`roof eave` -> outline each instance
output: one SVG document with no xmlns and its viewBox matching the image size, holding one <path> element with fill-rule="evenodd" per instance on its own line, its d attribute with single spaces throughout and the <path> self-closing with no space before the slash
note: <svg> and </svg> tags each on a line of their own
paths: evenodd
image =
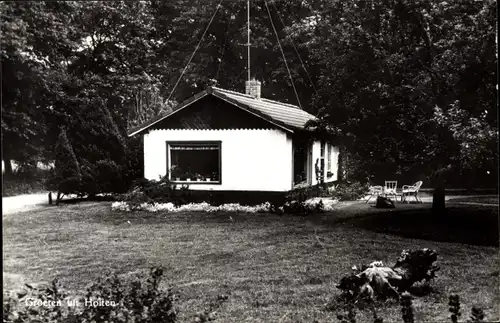
<svg viewBox="0 0 500 323">
<path fill-rule="evenodd" d="M 127 135 L 130 137 L 143 133 L 156 124 L 182 110 L 191 104 L 210 94 L 235 106 L 270 123 L 285 131 L 290 133 L 299 132 L 310 132 L 304 127 L 299 127 L 288 125 L 281 121 L 277 120 L 266 114 L 256 110 L 229 97 L 222 91 L 218 91 L 218 89 L 211 86 L 208 86 L 205 90 L 182 102 L 171 112 L 163 116 L 158 117 L 143 124 L 137 127 Z"/>
<path fill-rule="evenodd" d="M 223 93 L 216 90 L 215 89 L 212 93 L 214 96 L 231 104 L 268 122 L 288 132 L 293 133 L 294 131 L 293 127 L 288 126 L 281 122 L 265 114 L 255 110 L 227 96 Z"/>
<path fill-rule="evenodd" d="M 174 110 L 167 114 L 156 119 L 151 120 L 147 122 L 129 134 L 128 137 L 131 137 L 136 135 L 142 133 L 155 124 L 176 113 L 185 108 L 191 104 L 206 96 L 210 93 L 212 93 L 211 89 L 207 89 L 182 102 L 178 105 L 176 106 Z"/>
</svg>

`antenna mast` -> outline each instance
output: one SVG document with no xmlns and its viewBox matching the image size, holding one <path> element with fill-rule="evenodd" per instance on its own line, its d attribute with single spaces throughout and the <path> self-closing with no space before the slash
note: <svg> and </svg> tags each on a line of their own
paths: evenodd
<svg viewBox="0 0 500 323">
<path fill-rule="evenodd" d="M 250 64 L 250 45 L 251 47 L 250 40 L 250 0 L 247 0 L 247 44 L 247 69 L 248 81 L 252 80 L 251 79 Z"/>
</svg>

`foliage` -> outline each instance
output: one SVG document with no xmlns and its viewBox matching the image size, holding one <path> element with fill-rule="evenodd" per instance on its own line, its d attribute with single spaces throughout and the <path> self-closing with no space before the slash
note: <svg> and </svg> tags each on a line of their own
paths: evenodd
<svg viewBox="0 0 500 323">
<path fill-rule="evenodd" d="M 319 213 L 334 210 L 331 204 L 326 205 L 321 198 L 313 198 L 327 195 L 327 190 L 322 187 L 318 186 L 316 187 L 310 187 L 303 189 L 299 189 L 293 190 L 286 195 L 284 204 L 277 209 L 279 214 L 282 210 L 284 214 L 288 214 L 304 216 L 315 213 Z"/>
<path fill-rule="evenodd" d="M 495 28 L 494 1 L 473 2 L 381 1 L 360 1 L 323 3 L 315 31 L 323 37 L 309 37 L 315 63 L 321 67 L 317 94 L 313 100 L 325 124 L 329 125 L 331 132 L 347 149 L 353 178 L 358 179 L 374 176 L 376 182 L 395 176 L 411 181 L 450 163 L 462 168 L 467 160 L 486 160 L 495 155 L 498 138 L 494 92 L 496 59 L 494 46 Z M 457 106 L 459 114 L 473 118 L 470 123 L 466 118 L 446 124 L 440 123 L 434 113 L 436 107 L 447 111 Z M 466 160 L 460 158 L 469 143 Z M 479 164 L 480 172 L 493 171 Z M 465 173 L 470 179 L 475 177 L 471 174 Z M 460 126 L 454 131 L 453 124 Z"/>
<path fill-rule="evenodd" d="M 359 182 L 355 182 L 345 181 L 339 183 L 336 185 L 332 195 L 342 201 L 348 201 L 357 200 L 360 198 L 365 196 L 368 191 L 368 184 L 362 184 Z"/>
<path fill-rule="evenodd" d="M 413 285 L 422 281 L 429 282 L 436 277 L 436 273 L 441 268 L 435 264 L 439 255 L 436 250 L 425 248 L 422 249 L 414 250 L 403 250 L 401 254 L 398 258 L 394 266 L 395 271 L 402 276 L 405 283 L 400 285 L 403 290 L 407 290 Z"/>
<path fill-rule="evenodd" d="M 196 315 L 194 321 L 196 323 L 204 323 L 208 322 L 215 321 L 217 317 L 217 312 L 216 310 L 220 308 L 223 304 L 225 302 L 228 300 L 228 295 L 218 295 L 216 299 L 217 300 L 212 301 L 204 310 Z"/>
<path fill-rule="evenodd" d="M 339 304 L 339 306 L 330 308 L 332 310 L 338 310 L 337 319 L 343 323 L 356 323 L 356 305 L 360 305 L 352 299 L 350 299 L 345 299 L 345 302 Z M 400 304 L 402 320 L 406 323 L 411 323 L 415 322 L 415 312 L 412 301 L 412 294 L 406 292 L 401 295 Z M 460 305 L 458 295 L 450 295 L 450 313 L 452 311 L 451 322 L 458 322 L 458 317 L 460 317 Z M 483 322 L 484 316 L 484 311 L 480 308 L 475 306 L 472 308 L 471 321 L 474 322 Z M 373 313 L 373 323 L 383 323 L 384 319 L 378 316 L 375 303 L 371 303 L 369 306 Z"/>
<path fill-rule="evenodd" d="M 260 205 L 252 206 L 239 205 L 238 203 L 223 204 L 218 206 L 213 206 L 206 202 L 198 203 L 189 203 L 176 206 L 174 203 L 157 203 L 150 200 L 143 202 L 138 202 L 139 198 L 135 203 L 127 202 L 116 202 L 112 204 L 111 209 L 119 211 L 134 211 L 163 212 L 173 213 L 182 212 L 231 212 L 254 213 L 263 213 L 270 212 L 271 208 L 271 204 L 267 202 Z"/>
<path fill-rule="evenodd" d="M 484 311 L 480 308 L 476 306 L 473 306 L 471 312 L 471 316 L 470 318 L 472 322 L 483 322 L 484 318 L 485 318 Z"/>
<path fill-rule="evenodd" d="M 26 180 L 22 179 L 19 179 L 14 176 L 14 178 L 8 179 L 4 179 L 2 183 L 2 196 L 4 197 L 9 196 L 13 196 L 25 194 L 31 194 L 43 192 L 46 190 L 43 180 L 35 179 Z"/>
<path fill-rule="evenodd" d="M 346 3 L 335 1 L 258 1 L 252 3 L 251 73 L 263 82 L 263 97 L 297 103 L 268 14 L 276 28 L 302 105 L 320 117 L 317 132 L 335 140 L 343 148 L 341 173 L 354 180 L 363 180 L 368 177 L 378 181 L 397 176 L 406 182 L 413 182 L 449 164 L 454 166 L 462 183 L 486 183 L 491 186 L 497 182 L 498 138 L 496 99 L 495 1 L 431 1 L 357 0 Z M 2 24 L 2 108 L 3 159 L 33 166 L 38 160 L 55 161 L 60 125 L 65 128 L 82 173 L 82 193 L 91 194 L 116 186 L 102 176 L 102 169 L 111 169 L 127 183 L 141 175 L 137 144 L 132 147 L 126 137 L 127 128 L 170 111 L 176 103 L 196 93 L 214 78 L 220 87 L 236 90 L 242 90 L 246 65 L 246 49 L 238 44 L 246 43 L 246 1 L 231 1 L 216 8 L 216 0 L 201 0 L 195 7 L 189 0 L 166 1 L 149 0 L 137 2 L 118 1 L 108 2 L 2 2 L 0 7 Z M 190 65 L 185 66 L 215 10 L 217 14 Z M 93 187 L 91 183 L 103 180 L 101 187 Z M 99 161 L 101 170 L 93 168 Z"/>
<path fill-rule="evenodd" d="M 306 199 L 307 201 L 309 191 L 307 190 L 301 190 L 293 191 L 287 194 L 285 204 L 284 202 L 283 209 L 284 213 L 288 214 L 292 214 L 304 216 L 310 213 L 305 203 Z"/>
<path fill-rule="evenodd" d="M 413 323 L 414 321 L 414 317 L 412 301 L 412 296 L 408 293 L 403 293 L 401 296 L 401 300 L 400 302 L 403 321 L 406 323 Z"/>
<path fill-rule="evenodd" d="M 458 295 L 454 294 L 449 296 L 449 310 L 451 314 L 451 320 L 453 323 L 457 323 L 460 316 L 461 316 L 460 309 L 460 300 Z"/>
<path fill-rule="evenodd" d="M 163 275 L 163 270 L 159 268 L 152 268 L 147 278 L 138 278 L 128 281 L 116 275 L 112 274 L 89 286 L 86 290 L 85 297 L 74 297 L 59 286 L 56 279 L 48 286 L 36 287 L 26 284 L 29 290 L 20 295 L 19 299 L 10 298 L 4 300 L 3 306 L 4 322 L 107 322 L 176 322 L 177 315 L 173 307 L 173 295 L 170 291 L 162 291 L 159 286 Z M 38 301 L 51 302 L 57 306 L 29 306 L 29 304 Z M 30 297 L 30 302 L 23 301 Z M 93 305 L 88 305 L 91 301 Z"/>
<path fill-rule="evenodd" d="M 2 183 L 2 196 L 12 196 L 24 194 L 28 194 L 45 192 L 47 189 L 47 180 L 50 178 L 52 170 L 48 169 L 44 169 L 36 168 L 35 170 L 29 169 L 29 173 L 18 172 L 14 172 L 11 176 L 4 177 Z"/>
<path fill-rule="evenodd" d="M 58 140 L 56 144 L 56 151 L 55 168 L 53 176 L 48 183 L 50 188 L 64 194 L 67 194 L 81 191 L 82 181 L 82 174 L 79 163 L 77 159 L 71 143 L 67 136 L 66 130 L 63 128 L 60 132 Z"/>
<path fill-rule="evenodd" d="M 394 267 L 395 272 L 399 274 L 405 279 L 409 279 L 410 283 L 399 284 L 398 289 L 402 292 L 400 296 L 401 315 L 404 322 L 415 322 L 415 314 L 412 302 L 412 296 L 408 291 L 409 287 L 414 283 L 424 279 L 431 279 L 435 277 L 435 271 L 440 269 L 431 263 L 435 261 L 435 251 L 428 249 L 422 249 L 413 251 L 403 250 Z M 362 277 L 368 268 L 383 268 L 384 264 L 378 260 L 369 265 L 353 266 L 354 274 L 342 278 L 337 288 L 341 288 L 342 292 L 337 298 L 328 305 L 329 310 L 338 311 L 337 317 L 340 322 L 356 322 L 356 307 L 363 308 L 366 306 L 372 311 L 374 322 L 379 323 L 384 322 L 383 318 L 378 316 L 376 308 L 377 304 L 373 298 L 367 297 L 360 298 L 360 294 L 355 291 L 363 291 L 362 285 L 367 281 Z M 452 322 L 457 322 L 461 315 L 460 310 L 460 300 L 458 295 L 454 294 L 449 296 L 449 310 L 451 314 L 450 318 Z M 471 312 L 471 321 L 476 322 L 482 322 L 484 319 L 484 310 L 474 305 Z M 401 271 L 401 262 L 408 265 L 407 269 Z M 414 279 L 409 278 L 408 274 L 413 272 Z M 375 285 L 372 289 L 376 290 Z M 424 267 L 428 269 L 421 269 Z"/>
<path fill-rule="evenodd" d="M 346 305 L 346 310 L 347 314 L 343 314 L 341 313 L 337 314 L 337 319 L 342 323 L 356 323 L 356 310 L 352 303 L 348 303 L 350 304 Z"/>
<path fill-rule="evenodd" d="M 382 297 L 391 296 L 398 296 L 402 293 L 409 290 L 413 285 L 424 280 L 428 283 L 431 279 L 435 278 L 435 272 L 440 268 L 433 263 L 437 260 L 437 251 L 426 248 L 412 251 L 404 249 L 392 268 L 384 265 L 381 261 L 375 261 L 368 265 L 353 266 L 353 273 L 342 278 L 337 286 L 342 292 L 339 298 L 357 301 L 366 297 L 370 300 L 373 300 L 374 296 Z"/>
<path fill-rule="evenodd" d="M 131 187 L 127 193 L 124 194 L 119 198 L 123 201 L 130 202 L 133 208 L 143 203 L 148 203 L 152 202 L 161 203 L 172 203 L 180 205 L 189 201 L 189 187 L 185 185 L 178 187 L 177 184 L 171 182 L 167 176 L 162 176 L 158 181 L 154 180 L 148 180 L 144 178 L 132 181 Z"/>
</svg>

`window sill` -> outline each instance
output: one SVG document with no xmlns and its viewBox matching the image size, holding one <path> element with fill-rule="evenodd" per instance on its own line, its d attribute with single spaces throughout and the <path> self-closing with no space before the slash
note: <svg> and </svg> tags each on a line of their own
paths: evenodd
<svg viewBox="0 0 500 323">
<path fill-rule="evenodd" d="M 180 181 L 175 180 L 171 180 L 172 183 L 177 184 L 214 184 L 219 185 L 222 183 L 219 181 L 188 181 L 178 180 Z"/>
</svg>

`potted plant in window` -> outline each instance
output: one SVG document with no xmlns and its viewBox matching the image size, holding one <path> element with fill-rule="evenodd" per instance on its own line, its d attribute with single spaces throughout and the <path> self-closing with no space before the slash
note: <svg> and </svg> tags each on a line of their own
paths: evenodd
<svg viewBox="0 0 500 323">
<path fill-rule="evenodd" d="M 196 173 L 195 176 L 197 182 L 200 182 L 202 179 L 202 175 L 198 173 Z"/>
<path fill-rule="evenodd" d="M 191 180 L 192 177 L 193 179 L 193 174 L 189 172 L 186 172 L 185 177 L 186 177 L 186 181 L 190 182 Z"/>
<path fill-rule="evenodd" d="M 176 181 L 180 181 L 182 176 L 182 171 L 177 167 L 173 166 L 171 172 L 171 179 Z"/>
<path fill-rule="evenodd" d="M 219 174 L 216 172 L 212 172 L 211 176 L 210 177 L 211 181 L 218 181 L 219 177 Z"/>
</svg>

